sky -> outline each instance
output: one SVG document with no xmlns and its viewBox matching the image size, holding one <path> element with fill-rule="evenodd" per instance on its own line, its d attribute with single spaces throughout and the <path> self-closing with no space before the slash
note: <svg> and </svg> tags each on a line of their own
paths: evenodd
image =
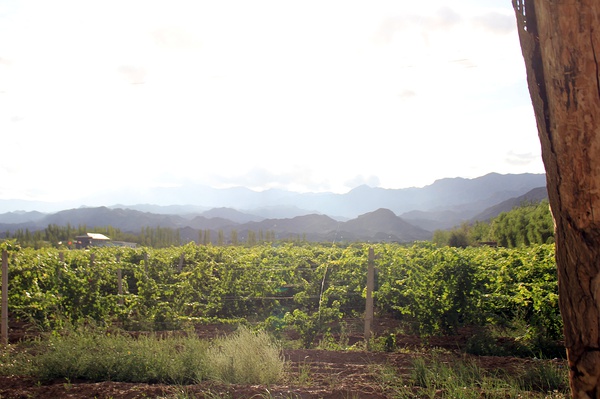
<svg viewBox="0 0 600 399">
<path fill-rule="evenodd" d="M 120 0 L 28 1 L 0 0 L 0 198 L 51 201 L 73 200 L 113 191 L 200 184 L 215 187 L 244 186 L 258 191 L 274 188 L 303 192 L 345 192 L 362 184 L 386 188 L 421 187 L 447 177 L 473 178 L 490 173 L 544 173 L 511 0 L 394 1 L 374 0 L 212 0 Z"/>
</svg>

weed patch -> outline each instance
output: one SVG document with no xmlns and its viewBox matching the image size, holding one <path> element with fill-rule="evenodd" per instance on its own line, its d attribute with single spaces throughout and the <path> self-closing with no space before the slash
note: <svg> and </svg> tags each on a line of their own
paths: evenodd
<svg viewBox="0 0 600 399">
<path fill-rule="evenodd" d="M 210 367 L 210 378 L 227 383 L 248 384 L 273 384 L 283 377 L 284 363 L 280 345 L 264 332 L 254 332 L 245 327 L 241 327 L 237 332 L 226 338 L 214 340 L 207 352 L 207 360 Z"/>
<path fill-rule="evenodd" d="M 462 398 L 477 398 L 538 397 L 552 392 L 554 398 L 566 398 L 568 391 L 568 376 L 563 370 L 545 361 L 540 361 L 539 365 L 526 371 L 520 376 L 512 377 L 505 375 L 490 373 L 471 361 L 445 362 L 435 358 L 429 361 L 424 358 L 414 359 L 410 381 L 402 387 L 397 387 L 397 396 L 401 398 L 429 397 Z"/>
<path fill-rule="evenodd" d="M 5 349 L 0 356 L 4 366 L 0 368 L 0 373 L 4 375 L 16 374 L 33 376 L 41 381 L 64 380 L 112 381 L 173 384 L 180 385 L 197 383 L 204 380 L 214 380 L 232 383 L 259 384 L 272 384 L 283 376 L 284 363 L 279 346 L 269 335 L 263 332 L 256 333 L 241 327 L 237 332 L 228 337 L 216 339 L 212 343 L 189 335 L 141 335 L 135 338 L 127 334 L 85 329 L 59 334 L 55 333 L 35 343 L 30 350 L 18 353 Z"/>
</svg>

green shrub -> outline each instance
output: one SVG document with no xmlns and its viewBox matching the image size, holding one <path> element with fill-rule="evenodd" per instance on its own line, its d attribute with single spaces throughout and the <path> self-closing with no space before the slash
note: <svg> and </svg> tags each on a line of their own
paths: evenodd
<svg viewBox="0 0 600 399">
<path fill-rule="evenodd" d="M 96 381 L 150 382 L 175 383 L 193 383 L 205 379 L 207 375 L 205 357 L 208 343 L 194 337 L 174 336 L 163 338 L 153 335 L 143 335 L 137 338 L 118 333 L 103 333 L 99 331 L 81 330 L 62 335 L 52 334 L 48 340 L 39 343 L 38 354 L 32 357 L 33 375 L 41 380 L 49 380 L 61 378 L 70 379 L 82 379 Z"/>
<path fill-rule="evenodd" d="M 169 335 L 165 336 L 149 335 L 141 335 L 136 338 L 120 333 L 108 333 L 96 330 L 87 330 L 71 331 L 63 335 L 53 334 L 46 340 L 38 342 L 34 351 L 36 355 L 20 360 L 19 364 L 32 364 L 29 374 L 43 381 L 58 379 L 82 379 L 92 381 L 112 381 L 181 384 L 188 384 L 210 379 L 231 383 L 252 384 L 271 384 L 276 382 L 283 376 L 284 362 L 279 345 L 265 332 L 255 333 L 243 327 L 232 335 L 209 342 L 192 336 Z M 2 357 L 10 360 L 8 353 Z"/>
<path fill-rule="evenodd" d="M 210 378 L 227 383 L 248 384 L 273 384 L 282 378 L 284 370 L 284 360 L 281 353 L 281 347 L 274 339 L 265 332 L 254 332 L 246 327 L 240 327 L 235 333 L 225 338 L 214 340 L 207 352 L 207 360 L 210 370 Z"/>
<path fill-rule="evenodd" d="M 338 301 L 334 301 L 330 307 L 326 307 L 317 312 L 305 312 L 297 308 L 293 312 L 289 312 L 284 315 L 283 321 L 289 326 L 298 332 L 304 348 L 309 348 L 313 347 L 314 342 L 319 333 L 325 333 L 329 330 L 332 323 L 336 324 L 340 323 L 343 315 L 339 309 L 340 305 Z"/>
<path fill-rule="evenodd" d="M 473 361 L 458 360 L 454 361 L 433 356 L 432 358 L 421 357 L 414 360 L 410 380 L 404 389 L 400 389 L 398 397 L 403 398 L 415 398 L 410 392 L 417 391 L 421 394 L 417 397 L 436 397 L 455 398 L 504 398 L 539 397 L 549 392 L 553 393 L 552 398 L 566 398 L 569 390 L 567 370 L 551 362 L 540 360 L 533 366 L 516 376 L 509 375 L 500 371 L 492 372 L 485 370 Z"/>
<path fill-rule="evenodd" d="M 559 391 L 566 391 L 569 386 L 568 373 L 566 369 L 547 361 L 540 360 L 536 362 L 534 367 L 528 368 L 518 381 L 520 387 L 525 390 L 532 390 L 544 392 Z"/>
<path fill-rule="evenodd" d="M 503 356 L 505 352 L 503 348 L 499 346 L 496 339 L 490 334 L 484 330 L 478 332 L 469 338 L 466 344 L 465 351 L 467 353 L 480 356 Z"/>
<path fill-rule="evenodd" d="M 242 326 L 238 331 L 227 337 L 216 339 L 211 344 L 194 336 L 176 335 L 141 335 L 135 338 L 123 333 L 112 333 L 90 329 L 70 331 L 62 335 L 55 333 L 37 343 L 32 355 L 14 360 L 7 351 L 0 358 L 9 361 L 13 372 L 19 364 L 32 364 L 27 373 L 43 381 L 58 379 L 100 381 L 144 382 L 151 383 L 188 384 L 210 379 L 232 383 L 259 384 L 270 384 L 276 382 L 283 376 L 284 364 L 280 346 L 266 332 L 253 332 Z"/>
</svg>

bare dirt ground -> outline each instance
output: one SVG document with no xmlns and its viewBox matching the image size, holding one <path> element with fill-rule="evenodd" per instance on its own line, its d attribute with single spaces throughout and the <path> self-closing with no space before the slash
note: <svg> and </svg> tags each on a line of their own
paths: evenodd
<svg viewBox="0 0 600 399">
<path fill-rule="evenodd" d="M 334 351 L 297 349 L 283 350 L 288 369 L 285 381 L 278 385 L 270 386 L 255 386 L 222 384 L 211 382 L 185 386 L 112 382 L 58 381 L 42 385 L 32 378 L 15 376 L 0 377 L 0 399 L 59 398 L 135 399 L 140 398 L 208 398 L 300 398 L 304 399 L 331 398 L 335 399 L 358 398 L 390 398 L 389 384 L 381 383 L 386 371 L 393 371 L 394 375 L 409 377 L 412 362 L 416 357 L 423 356 L 431 348 L 446 348 L 441 353 L 445 361 L 450 362 L 466 358 L 473 359 L 485 369 L 509 372 L 527 367 L 533 360 L 508 357 L 492 357 L 470 356 L 454 351 L 468 340 L 468 332 L 457 336 L 430 339 L 425 345 L 419 337 L 407 335 L 398 335 L 396 345 L 398 349 L 392 353 L 359 351 Z M 213 326 L 202 330 L 201 335 L 208 337 L 220 332 Z M 13 328 L 10 340 L 15 341 L 23 337 L 23 332 Z M 359 335 L 349 337 L 351 341 L 362 339 Z"/>
</svg>

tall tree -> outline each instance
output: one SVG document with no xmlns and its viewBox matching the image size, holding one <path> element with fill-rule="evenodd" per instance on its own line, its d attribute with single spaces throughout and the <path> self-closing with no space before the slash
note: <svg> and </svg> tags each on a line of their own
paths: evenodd
<svg viewBox="0 0 600 399">
<path fill-rule="evenodd" d="M 256 232 L 249 230 L 248 232 L 247 245 L 249 246 L 253 246 L 257 244 L 256 233 Z"/>
<path fill-rule="evenodd" d="M 238 245 L 238 234 L 237 230 L 233 229 L 230 233 L 230 240 L 232 245 Z"/>
<path fill-rule="evenodd" d="M 209 245 L 211 242 L 211 238 L 210 231 L 209 229 L 205 229 L 204 232 L 203 244 L 205 245 Z"/>
<path fill-rule="evenodd" d="M 525 62 L 529 89 L 535 113 L 546 173 L 549 199 L 555 222 L 556 256 L 559 286 L 559 304 L 564 323 L 565 342 L 570 370 L 570 383 L 573 398 L 600 398 L 600 65 L 600 2 L 596 0 L 513 0 L 522 50 Z"/>
</svg>

